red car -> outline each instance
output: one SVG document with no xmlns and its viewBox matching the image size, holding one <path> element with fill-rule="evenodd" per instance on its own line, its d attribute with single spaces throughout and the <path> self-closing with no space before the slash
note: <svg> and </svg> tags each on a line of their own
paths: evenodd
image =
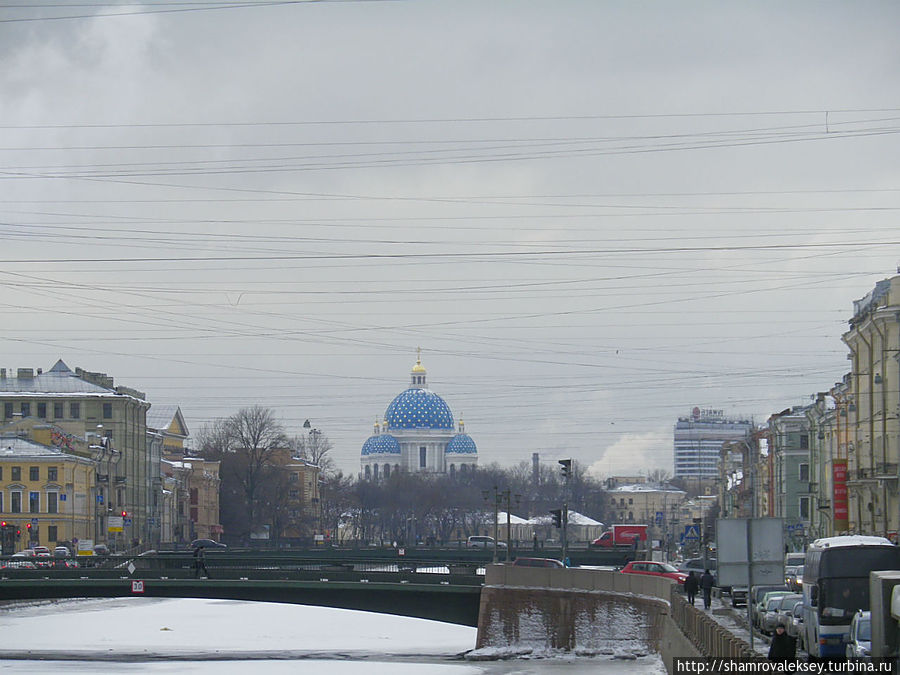
<svg viewBox="0 0 900 675">
<path fill-rule="evenodd" d="M 678 571 L 672 564 L 651 561 L 631 561 L 621 571 L 622 573 L 661 576 L 675 580 L 682 586 L 688 574 Z"/>
</svg>

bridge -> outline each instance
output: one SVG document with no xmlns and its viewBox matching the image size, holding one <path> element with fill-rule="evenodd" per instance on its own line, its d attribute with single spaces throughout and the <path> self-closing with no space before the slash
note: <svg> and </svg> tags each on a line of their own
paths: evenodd
<svg viewBox="0 0 900 675">
<path fill-rule="evenodd" d="M 396 551 L 392 556 L 335 555 L 318 552 L 301 554 L 245 552 L 223 552 L 210 550 L 205 556 L 206 574 L 198 579 L 191 553 L 157 553 L 132 557 L 77 558 L 78 567 L 65 567 L 66 561 L 55 560 L 51 566 L 34 569 L 8 568 L 0 570 L 0 600 L 52 599 L 90 597 L 124 597 L 129 596 L 211 598 L 313 605 L 378 612 L 477 626 L 484 563 L 480 559 L 491 555 L 450 556 L 445 562 L 433 555 L 401 560 Z"/>
<path fill-rule="evenodd" d="M 751 656 L 748 645 L 720 626 L 706 613 L 688 604 L 673 581 L 659 577 L 624 575 L 612 570 L 515 567 L 489 564 L 490 552 L 444 557 L 431 553 L 421 556 L 341 554 L 320 551 L 308 553 L 210 552 L 205 556 L 210 578 L 196 578 L 190 553 L 151 554 L 132 558 L 112 557 L 74 568 L 0 569 L 0 601 L 46 598 L 115 597 L 131 596 L 213 598 L 305 604 L 403 615 L 478 627 L 477 647 L 577 650 L 581 653 L 604 653 L 610 651 L 659 652 L 672 673 L 672 656 Z"/>
</svg>

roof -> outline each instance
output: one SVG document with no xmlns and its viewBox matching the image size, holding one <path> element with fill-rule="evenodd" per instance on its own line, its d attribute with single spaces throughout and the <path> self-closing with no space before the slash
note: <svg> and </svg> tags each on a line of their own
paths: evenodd
<svg viewBox="0 0 900 675">
<path fill-rule="evenodd" d="M 616 487 L 606 491 L 613 493 L 657 492 L 676 493 L 686 494 L 686 492 L 669 484 L 647 483 L 642 483 L 638 484 L 626 485 Z"/>
<path fill-rule="evenodd" d="M 101 374 L 89 373 L 80 369 L 73 373 L 60 359 L 49 371 L 36 373 L 31 369 L 19 369 L 18 376 L 13 377 L 11 372 L 0 379 L 0 396 L 14 396 L 18 394 L 27 395 L 32 397 L 44 394 L 56 397 L 61 395 L 96 396 L 131 396 L 138 399 L 140 393 L 132 390 L 124 391 L 94 383 L 84 378 L 98 375 L 112 386 L 112 379 Z"/>
<path fill-rule="evenodd" d="M 19 436 L 0 436 L 0 460 L 8 458 L 31 458 L 38 459 L 42 458 L 53 459 L 65 458 L 80 459 L 77 455 L 71 455 L 63 452 L 57 448 L 52 446 L 47 446 Z"/>
<path fill-rule="evenodd" d="M 167 431 L 171 433 L 187 437 L 189 433 L 179 406 L 174 404 L 160 405 L 154 403 L 147 413 L 147 428 L 162 431 Z M 173 422 L 177 422 L 174 429 L 172 428 Z"/>
<path fill-rule="evenodd" d="M 812 542 L 811 547 L 820 548 L 830 548 L 860 546 L 878 546 L 893 545 L 889 540 L 883 537 L 862 535 L 845 535 L 818 539 Z"/>
</svg>

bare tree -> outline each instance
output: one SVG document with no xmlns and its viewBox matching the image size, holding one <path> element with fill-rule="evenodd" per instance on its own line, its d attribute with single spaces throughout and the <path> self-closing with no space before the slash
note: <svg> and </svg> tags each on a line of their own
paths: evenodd
<svg viewBox="0 0 900 675">
<path fill-rule="evenodd" d="M 295 455 L 319 467 L 320 478 L 331 477 L 336 471 L 335 463 L 329 454 L 333 447 L 332 443 L 325 434 L 317 429 L 310 428 L 306 434 L 298 435 L 291 439 L 291 447 Z"/>
<path fill-rule="evenodd" d="M 222 477 L 223 483 L 232 485 L 243 497 L 246 514 L 246 530 L 241 533 L 247 538 L 260 524 L 260 518 L 263 514 L 262 504 L 264 487 L 271 477 L 270 467 L 278 462 L 279 453 L 283 453 L 288 442 L 281 424 L 276 419 L 272 410 L 256 406 L 242 409 L 224 421 L 220 430 L 208 434 L 208 438 L 214 439 L 220 446 L 218 455 L 222 462 Z"/>
</svg>

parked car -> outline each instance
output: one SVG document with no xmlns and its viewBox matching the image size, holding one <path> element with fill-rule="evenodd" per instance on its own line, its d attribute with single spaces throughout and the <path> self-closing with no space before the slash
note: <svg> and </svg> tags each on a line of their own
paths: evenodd
<svg viewBox="0 0 900 675">
<path fill-rule="evenodd" d="M 785 567 L 785 585 L 794 592 L 797 593 L 801 592 L 802 588 L 803 565 L 798 566 Z"/>
<path fill-rule="evenodd" d="M 796 594 L 789 594 L 779 597 L 775 597 L 770 600 L 764 620 L 763 625 L 763 632 L 769 634 L 774 634 L 775 628 L 779 623 L 783 623 L 786 627 L 790 620 L 789 615 L 792 613 L 794 605 L 802 601 L 802 595 Z"/>
<path fill-rule="evenodd" d="M 677 566 L 678 570 L 686 574 L 692 571 L 698 576 L 702 576 L 707 568 L 710 570 L 717 582 L 717 560 L 714 558 L 707 558 L 705 566 L 703 558 L 696 558 L 684 561 Z"/>
<path fill-rule="evenodd" d="M 765 593 L 774 590 L 782 590 L 787 594 L 791 590 L 785 586 L 773 585 L 756 585 L 751 588 L 747 601 L 750 605 L 751 615 L 751 621 L 754 627 L 758 625 L 758 615 L 759 605 L 762 600 Z"/>
<path fill-rule="evenodd" d="M 56 546 L 53 551 L 53 556 L 57 558 L 65 558 L 72 557 L 71 551 L 65 546 Z"/>
<path fill-rule="evenodd" d="M 871 612 L 859 610 L 856 613 L 850 623 L 846 653 L 847 658 L 856 658 L 869 659 L 871 655 Z"/>
<path fill-rule="evenodd" d="M 466 547 L 471 549 L 494 548 L 495 542 L 493 538 L 488 536 L 471 536 L 467 538 Z M 503 549 L 507 548 L 506 542 L 496 542 L 496 547 L 499 549 Z"/>
<path fill-rule="evenodd" d="M 797 645 L 800 650 L 805 650 L 805 646 L 803 643 L 803 602 L 801 601 L 794 606 L 790 620 L 786 627 L 786 633 L 797 640 Z"/>
<path fill-rule="evenodd" d="M 37 569 L 37 566 L 30 560 L 23 557 L 16 558 L 16 553 L 8 560 L 0 562 L 0 569 Z"/>
<path fill-rule="evenodd" d="M 552 568 L 565 568 L 564 564 L 559 560 L 547 558 L 519 557 L 513 561 L 513 566 Z"/>
<path fill-rule="evenodd" d="M 660 576 L 672 579 L 682 586 L 688 575 L 680 571 L 671 564 L 652 561 L 633 561 L 626 564 L 621 570 L 621 573 Z"/>
<path fill-rule="evenodd" d="M 755 620 L 755 626 L 765 632 L 765 618 L 770 606 L 770 602 L 777 600 L 791 592 L 787 590 L 771 590 L 764 593 L 756 607 Z"/>
<path fill-rule="evenodd" d="M 43 551 L 37 552 L 34 558 L 32 559 L 36 566 L 40 568 L 48 568 L 53 566 L 54 560 L 48 549 Z"/>
<path fill-rule="evenodd" d="M 209 539 L 195 539 L 190 544 L 191 549 L 204 548 L 216 548 L 223 549 L 228 548 L 226 544 Z"/>
</svg>

